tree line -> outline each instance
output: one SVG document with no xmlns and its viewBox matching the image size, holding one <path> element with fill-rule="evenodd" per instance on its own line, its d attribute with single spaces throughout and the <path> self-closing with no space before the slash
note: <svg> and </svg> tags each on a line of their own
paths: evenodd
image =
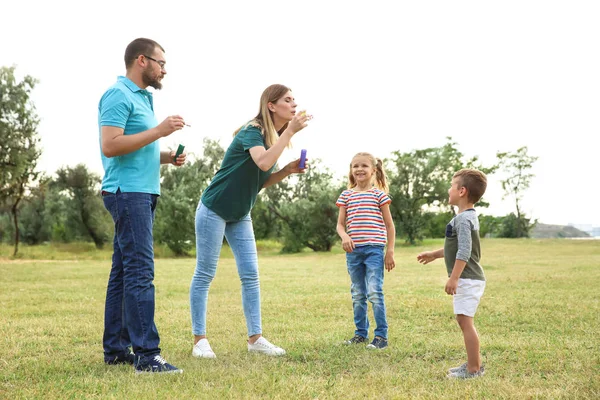
<svg viewBox="0 0 600 400">
<path fill-rule="evenodd" d="M 28 76 L 19 82 L 15 77 L 15 67 L 1 67 L 0 75 L 0 242 L 15 244 L 15 255 L 20 242 L 35 244 L 51 242 L 93 241 L 99 249 L 112 241 L 113 225 L 111 217 L 104 208 L 100 194 L 101 177 L 89 170 L 85 164 L 62 167 L 50 176 L 36 170 L 41 151 L 37 129 L 39 122 L 30 94 L 38 81 Z M 515 212 L 503 217 L 485 215 L 485 208 L 489 205 L 484 198 L 479 202 L 481 235 L 496 237 L 528 237 L 534 222 L 523 213 L 520 204 L 533 176 L 530 171 L 537 158 L 529 155 L 525 146 L 512 153 L 498 152 L 494 165 L 482 165 L 476 156 L 469 158 L 462 154 L 450 136 L 442 146 L 404 152 L 395 151 L 384 161 L 389 180 L 392 214 L 399 237 L 414 245 L 426 237 L 443 237 L 446 225 L 455 212 L 447 202 L 447 191 L 454 172 L 465 167 L 476 168 L 489 175 L 501 172 L 505 178 L 501 182 L 505 195 L 515 201 Z M 256 239 L 275 239 L 281 241 L 285 252 L 299 252 L 306 247 L 316 251 L 329 251 L 339 239 L 335 229 L 338 211 L 334 201 L 346 187 L 346 179 L 337 177 L 317 158 L 305 174 L 292 177 L 261 192 L 252 211 Z M 189 156 L 189 162 L 179 168 L 161 167 L 161 196 L 156 211 L 154 241 L 166 244 L 177 255 L 188 255 L 195 245 L 194 221 L 196 208 L 201 195 L 220 166 L 225 151 L 216 140 L 204 139 L 202 154 Z"/>
</svg>

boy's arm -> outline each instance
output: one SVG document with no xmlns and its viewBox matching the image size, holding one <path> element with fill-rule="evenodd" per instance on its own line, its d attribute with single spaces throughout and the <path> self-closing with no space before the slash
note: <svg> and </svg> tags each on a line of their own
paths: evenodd
<svg viewBox="0 0 600 400">
<path fill-rule="evenodd" d="M 446 293 L 450 295 L 456 294 L 456 290 L 458 285 L 458 281 L 466 265 L 466 261 L 457 259 L 455 262 L 452 273 L 447 282 L 445 288 Z"/>
<path fill-rule="evenodd" d="M 472 247 L 472 241 L 471 234 L 472 228 L 468 220 L 460 220 L 455 227 L 457 232 L 458 242 L 458 250 L 452 272 L 447 282 L 445 289 L 446 293 L 450 295 L 456 294 L 456 290 L 458 285 L 458 281 L 471 255 Z"/>
<path fill-rule="evenodd" d="M 342 240 L 342 245 L 343 249 L 347 252 L 352 252 L 355 246 L 353 242 L 349 236 L 346 232 L 346 208 L 342 206 L 339 206 L 339 210 L 338 219 L 337 223 L 336 230 L 338 234 Z"/>
<path fill-rule="evenodd" d="M 387 233 L 387 248 L 384 260 L 385 260 L 385 267 L 388 272 L 395 268 L 394 252 L 395 246 L 395 235 L 396 237 L 395 227 L 391 213 L 389 203 L 382 206 L 381 209 Z"/>
<path fill-rule="evenodd" d="M 445 249 L 441 248 L 440 249 L 433 251 L 428 251 L 420 253 L 417 257 L 418 261 L 423 264 L 427 264 L 435 260 L 436 259 L 444 257 L 444 250 Z"/>
</svg>

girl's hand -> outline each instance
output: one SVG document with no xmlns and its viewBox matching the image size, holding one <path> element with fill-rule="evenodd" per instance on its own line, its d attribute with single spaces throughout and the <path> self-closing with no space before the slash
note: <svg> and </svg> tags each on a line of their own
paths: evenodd
<svg viewBox="0 0 600 400">
<path fill-rule="evenodd" d="M 342 237 L 342 246 L 344 250 L 348 253 L 350 253 L 354 250 L 355 246 L 352 240 L 349 235 L 348 236 L 347 234 Z"/>
<path fill-rule="evenodd" d="M 420 253 L 417 257 L 417 260 L 422 264 L 427 264 L 435 260 L 436 259 L 432 252 L 430 251 Z"/>
<path fill-rule="evenodd" d="M 289 129 L 292 135 L 293 135 L 303 129 L 308 125 L 307 121 L 311 119 L 311 116 L 306 113 L 306 111 L 301 111 L 296 113 L 290 122 L 287 129 Z"/>
<path fill-rule="evenodd" d="M 307 168 L 308 168 L 308 164 L 306 161 L 304 170 L 299 168 L 300 160 L 301 159 L 296 159 L 296 160 L 289 163 L 284 168 L 288 174 L 288 175 L 294 173 L 299 173 L 303 174 L 305 173 Z M 308 159 L 305 160 L 308 161 Z"/>
<path fill-rule="evenodd" d="M 394 252 L 392 251 L 387 251 L 385 255 L 385 267 L 388 272 L 395 268 Z"/>
</svg>

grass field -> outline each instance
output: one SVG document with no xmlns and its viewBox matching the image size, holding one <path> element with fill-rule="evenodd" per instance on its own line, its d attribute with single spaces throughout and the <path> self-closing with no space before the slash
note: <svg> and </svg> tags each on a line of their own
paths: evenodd
<svg viewBox="0 0 600 400">
<path fill-rule="evenodd" d="M 482 241 L 483 263 L 488 280 L 485 294 L 476 317 L 486 371 L 484 378 L 467 381 L 449 381 L 444 372 L 465 359 L 462 337 L 452 313 L 451 298 L 444 293 L 445 271 L 441 259 L 425 267 L 416 262 L 417 252 L 442 246 L 442 240 L 427 241 L 420 247 L 397 247 L 396 256 L 397 268 L 386 276 L 385 287 L 390 347 L 383 351 L 370 351 L 361 347 L 346 347 L 340 343 L 353 335 L 352 312 L 345 258 L 338 248 L 331 254 L 278 255 L 269 245 L 260 254 L 264 336 L 287 350 L 285 358 L 271 358 L 247 353 L 239 284 L 233 258 L 225 248 L 209 297 L 208 332 L 217 360 L 191 358 L 192 339 L 189 306 L 189 286 L 195 263 L 193 259 L 158 258 L 156 264 L 157 321 L 164 358 L 186 371 L 183 375 L 158 376 L 134 374 L 132 366 L 104 366 L 102 352 L 103 308 L 110 252 L 58 250 L 54 247 L 23 249 L 23 253 L 38 260 L 8 259 L 9 247 L 0 247 L 0 295 L 0 398 L 130 398 L 143 399 L 236 398 L 302 399 L 489 398 L 600 399 L 600 241 L 486 239 Z"/>
</svg>

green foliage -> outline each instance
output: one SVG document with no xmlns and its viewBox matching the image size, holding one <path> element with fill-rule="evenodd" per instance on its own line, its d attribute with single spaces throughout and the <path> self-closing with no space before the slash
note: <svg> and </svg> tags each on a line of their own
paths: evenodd
<svg viewBox="0 0 600 400">
<path fill-rule="evenodd" d="M 392 168 L 387 172 L 390 183 L 390 195 L 392 202 L 390 208 L 399 236 L 405 236 L 408 243 L 415 244 L 423 239 L 427 228 L 426 210 L 436 209 L 444 212 L 451 211 L 447 201 L 448 196 L 447 191 L 455 172 L 463 168 L 476 168 L 487 174 L 493 173 L 497 166 L 486 167 L 478 164 L 478 157 L 474 157 L 463 162 L 463 155 L 456 147 L 456 143 L 448 137 L 448 142 L 443 147 L 430 148 L 403 153 L 399 151 L 395 151 L 391 160 Z"/>
<path fill-rule="evenodd" d="M 283 252 L 291 253 L 300 252 L 305 246 L 315 251 L 330 251 L 335 242 L 339 239 L 335 227 L 337 222 L 338 210 L 335 201 L 341 192 L 342 188 L 334 185 L 331 172 L 324 166 L 318 158 L 311 162 L 311 166 L 305 174 L 299 176 L 297 184 L 287 191 L 280 193 L 278 205 L 272 204 L 272 209 L 281 219 L 284 223 L 284 243 Z M 285 190 L 286 186 L 282 186 L 279 190 Z"/>
<path fill-rule="evenodd" d="M 37 186 L 31 189 L 30 194 L 24 200 L 20 212 L 20 223 L 21 227 L 20 232 L 22 241 L 31 245 L 40 244 L 51 239 L 52 226 L 46 223 L 46 199 L 49 186 L 49 179 L 43 177 Z"/>
<path fill-rule="evenodd" d="M 535 222 L 532 223 L 530 219 L 525 217 L 522 213 L 519 217 L 515 213 L 511 213 L 506 216 L 501 218 L 502 224 L 501 222 L 500 230 L 498 236 L 504 238 L 525 238 L 529 237 L 529 233 L 534 226 Z"/>
<path fill-rule="evenodd" d="M 195 160 L 193 155 L 189 155 L 190 161 L 180 167 L 164 165 L 161 168 L 162 181 L 161 186 L 161 196 L 158 202 L 155 221 L 154 237 L 157 242 L 166 244 L 176 255 L 187 255 L 195 246 L 195 212 L 202 193 L 216 173 L 224 156 L 224 151 L 217 141 L 205 138 L 203 156 Z"/>
<path fill-rule="evenodd" d="M 13 233 L 14 228 L 13 224 L 11 220 L 9 212 L 4 210 L 0 206 L 0 243 L 7 242 L 14 238 L 14 231 Z"/>
<path fill-rule="evenodd" d="M 285 183 L 283 182 L 276 185 L 273 185 L 265 189 L 260 193 L 254 206 L 252 209 L 251 214 L 255 236 L 256 240 L 265 239 L 279 239 L 283 236 L 284 225 L 283 221 L 275 213 L 271 211 L 270 206 L 272 206 L 271 200 L 268 196 L 268 193 Z"/>
<path fill-rule="evenodd" d="M 480 226 L 480 237 L 492 238 L 496 237 L 500 237 L 500 230 L 502 226 L 504 217 L 498 217 L 487 215 L 480 214 L 478 215 Z"/>
<path fill-rule="evenodd" d="M 112 235 L 112 219 L 104 207 L 100 194 L 100 189 L 101 179 L 97 174 L 90 172 L 84 164 L 79 164 L 74 167 L 64 167 L 59 169 L 56 173 L 57 176 L 53 183 L 56 187 L 58 191 L 63 192 L 66 196 L 67 207 L 73 211 L 73 218 L 66 220 L 66 226 L 73 224 L 79 225 L 82 229 L 80 231 L 84 237 L 90 237 L 93 241 L 97 248 L 101 249 L 110 239 Z"/>
<path fill-rule="evenodd" d="M 423 214 L 423 219 L 425 223 L 424 229 L 423 233 L 425 237 L 432 238 L 441 238 L 445 237 L 446 226 L 456 214 L 452 211 L 433 213 L 435 212 L 427 212 Z"/>
</svg>

